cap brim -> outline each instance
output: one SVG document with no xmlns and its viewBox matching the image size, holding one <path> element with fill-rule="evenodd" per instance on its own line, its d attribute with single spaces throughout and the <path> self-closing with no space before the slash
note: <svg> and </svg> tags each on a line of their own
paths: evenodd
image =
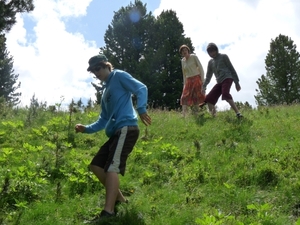
<svg viewBox="0 0 300 225">
<path fill-rule="evenodd" d="M 90 72 L 92 67 L 90 65 L 87 69 L 88 72 Z"/>
<path fill-rule="evenodd" d="M 99 63 L 95 63 L 97 64 L 90 65 L 87 69 L 88 72 L 92 71 L 92 68 L 97 67 L 95 66 Z"/>
</svg>

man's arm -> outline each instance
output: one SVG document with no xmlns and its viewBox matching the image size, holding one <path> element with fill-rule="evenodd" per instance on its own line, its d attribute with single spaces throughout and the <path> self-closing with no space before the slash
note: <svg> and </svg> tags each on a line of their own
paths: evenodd
<svg viewBox="0 0 300 225">
<path fill-rule="evenodd" d="M 232 64 L 229 58 L 226 54 L 223 55 L 225 63 L 230 71 L 235 84 L 239 84 L 239 79 L 237 73 Z"/>
<path fill-rule="evenodd" d="M 208 63 L 206 76 L 203 86 L 203 90 L 205 91 L 208 84 L 209 84 L 213 74 L 213 71 L 211 63 L 212 63 L 212 61 L 211 59 Z"/>
</svg>

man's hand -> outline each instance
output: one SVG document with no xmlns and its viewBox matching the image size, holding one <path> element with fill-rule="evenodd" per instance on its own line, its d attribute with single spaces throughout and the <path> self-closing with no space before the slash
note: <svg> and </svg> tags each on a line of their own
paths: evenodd
<svg viewBox="0 0 300 225">
<path fill-rule="evenodd" d="M 146 126 L 151 125 L 151 121 L 152 123 L 151 118 L 147 113 L 143 113 L 145 114 L 141 114 L 139 115 L 142 121 Z"/>
<path fill-rule="evenodd" d="M 236 90 L 239 91 L 241 90 L 241 88 L 240 84 L 237 83 L 235 86 L 236 86 Z"/>
<path fill-rule="evenodd" d="M 75 129 L 76 133 L 81 132 L 81 133 L 84 132 L 85 128 L 85 126 L 81 124 L 76 124 Z"/>
</svg>

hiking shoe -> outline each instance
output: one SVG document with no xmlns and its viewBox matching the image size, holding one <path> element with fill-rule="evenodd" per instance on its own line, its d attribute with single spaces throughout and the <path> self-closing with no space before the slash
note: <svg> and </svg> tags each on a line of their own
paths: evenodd
<svg viewBox="0 0 300 225">
<path fill-rule="evenodd" d="M 238 113 L 236 114 L 237 118 L 243 118 L 243 115 L 240 113 Z"/>
<path fill-rule="evenodd" d="M 202 102 L 204 103 L 200 103 L 199 106 L 201 109 L 208 103 L 206 102 Z"/>
<path fill-rule="evenodd" d="M 100 218 L 107 217 L 114 217 L 115 215 L 115 213 L 108 213 L 107 211 L 103 210 L 102 210 L 100 214 Z"/>
<path fill-rule="evenodd" d="M 102 210 L 100 214 L 96 215 L 93 219 L 86 221 L 84 221 L 84 224 L 95 224 L 102 220 L 103 219 L 114 217 L 115 217 L 115 213 L 108 213 L 107 211 L 103 210 Z"/>
</svg>

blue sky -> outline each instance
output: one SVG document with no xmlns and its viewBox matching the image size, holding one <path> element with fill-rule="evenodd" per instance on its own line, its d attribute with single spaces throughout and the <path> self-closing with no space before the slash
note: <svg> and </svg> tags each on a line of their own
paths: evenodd
<svg viewBox="0 0 300 225">
<path fill-rule="evenodd" d="M 97 0 L 99 1 L 93 0 L 87 8 L 87 13 L 85 16 L 77 18 L 71 18 L 66 21 L 67 31 L 72 32 L 78 32 L 82 33 L 87 40 L 95 40 L 98 46 L 105 46 L 104 39 L 104 35 L 106 30 L 108 26 L 112 21 L 114 14 L 114 12 L 118 11 L 121 7 L 125 7 L 129 5 L 135 1 L 125 0 L 112 0 L 108 3 L 101 1 Z M 147 1 L 141 1 L 146 5 L 148 12 L 152 11 L 159 7 L 160 0 L 149 0 Z"/>
<path fill-rule="evenodd" d="M 105 45 L 103 37 L 108 26 L 111 22 L 114 16 L 114 12 L 118 11 L 121 7 L 125 7 L 129 5 L 135 1 L 125 0 L 113 0 L 108 4 L 98 0 L 99 1 L 95 0 L 90 2 L 86 9 L 86 14 L 78 16 L 65 17 L 61 19 L 64 21 L 66 27 L 66 31 L 73 33 L 79 33 L 83 34 L 85 39 L 93 41 L 97 41 L 96 42 L 98 46 L 103 46 Z M 23 14 L 22 17 L 24 21 L 24 27 L 26 28 L 28 39 L 29 37 L 31 41 L 35 41 L 34 29 L 36 22 L 27 14 Z M 147 1 L 143 1 L 147 8 L 148 12 L 152 11 L 159 7 L 160 0 L 149 0 Z"/>
<path fill-rule="evenodd" d="M 62 102 L 67 104 L 74 100 L 95 98 L 95 90 L 90 83 L 95 79 L 86 71 L 88 59 L 99 52 L 99 47 L 104 46 L 104 34 L 113 17 L 115 11 L 127 6 L 134 1 L 124 0 L 112 0 L 108 2 L 100 0 L 81 0 L 74 3 L 69 0 L 35 0 L 35 10 L 28 14 L 18 15 L 17 22 L 7 36 L 7 48 L 14 59 L 14 69 L 21 82 L 22 106 L 29 105 L 31 97 L 35 94 L 39 101 L 45 102 L 49 105 Z M 235 101 L 248 102 L 255 107 L 256 81 L 266 72 L 264 60 L 268 52 L 271 40 L 281 34 L 289 36 L 297 46 L 300 46 L 300 0 L 294 0 L 185 0 L 184 2 L 171 0 L 143 0 L 143 4 L 147 4 L 147 10 L 152 12 L 154 16 L 158 16 L 162 11 L 171 9 L 175 11 L 180 21 L 183 25 L 186 36 L 191 38 L 197 55 L 202 63 L 205 73 L 209 57 L 205 50 L 207 43 L 214 42 L 219 46 L 220 52 L 228 55 L 239 76 L 242 89 L 239 93 L 232 87 L 232 94 Z M 228 104 L 220 99 L 217 105 L 220 108 L 227 108 Z M 208 91 L 216 83 L 213 78 L 208 87 Z"/>
</svg>

